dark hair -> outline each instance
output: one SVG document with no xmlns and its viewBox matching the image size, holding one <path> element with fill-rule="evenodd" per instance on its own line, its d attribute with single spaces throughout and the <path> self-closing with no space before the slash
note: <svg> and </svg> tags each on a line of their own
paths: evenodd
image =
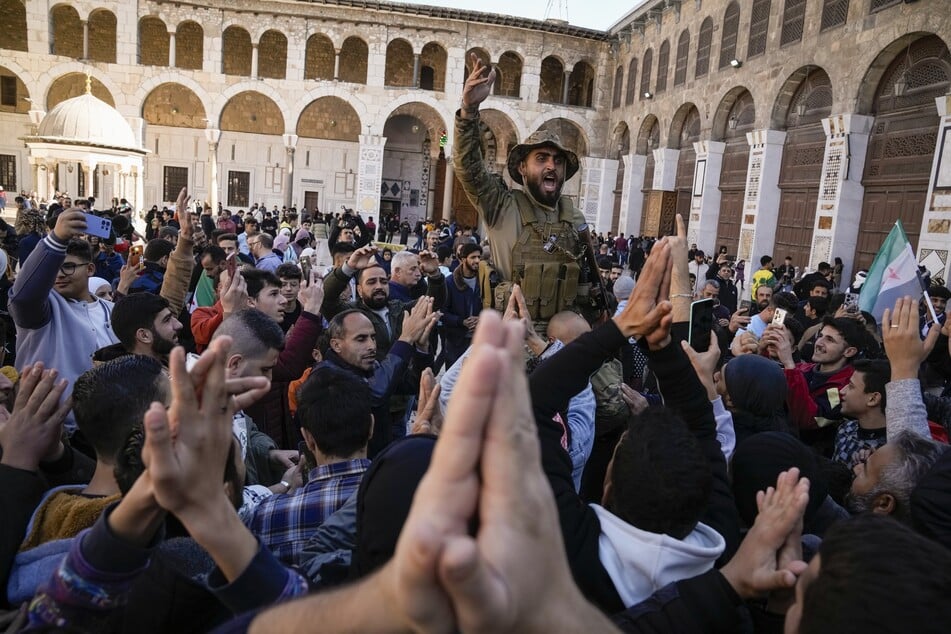
<svg viewBox="0 0 951 634">
<path fill-rule="evenodd" d="M 767 263 L 772 262 L 773 258 L 771 256 L 765 255 L 760 258 L 760 262 L 761 266 L 765 266 Z"/>
<path fill-rule="evenodd" d="M 879 393 L 881 398 L 880 403 L 881 410 L 884 414 L 886 406 L 886 391 L 885 386 L 890 380 L 891 369 L 889 361 L 882 359 L 869 360 L 861 359 L 853 362 L 853 368 L 854 372 L 862 372 L 865 386 L 864 393 L 868 394 L 875 393 Z"/>
<path fill-rule="evenodd" d="M 810 280 L 805 288 L 805 292 L 808 294 L 817 287 L 822 287 L 828 290 L 832 290 L 832 284 L 823 278 L 821 277 L 817 277 Z"/>
<path fill-rule="evenodd" d="M 367 267 L 356 272 L 355 279 L 357 284 L 360 284 L 365 273 L 373 269 L 379 269 L 383 271 L 385 276 L 388 277 L 390 276 L 386 273 L 386 269 L 379 263 L 374 263 Z"/>
<path fill-rule="evenodd" d="M 461 259 L 464 259 L 474 252 L 482 253 L 483 251 L 482 247 L 479 245 L 471 242 L 463 244 L 460 250 L 460 255 Z"/>
<path fill-rule="evenodd" d="M 170 237 L 179 237 L 179 230 L 172 226 L 165 226 L 160 228 L 159 233 L 159 237 L 163 239 Z"/>
<path fill-rule="evenodd" d="M 232 241 L 236 242 L 238 238 L 236 234 L 227 232 L 223 232 L 216 236 L 216 243 L 220 242 L 221 240 Z"/>
<path fill-rule="evenodd" d="M 273 273 L 261 269 L 249 268 L 245 268 L 240 271 L 246 283 L 248 296 L 255 300 L 266 287 L 272 287 L 281 288 L 282 285 L 280 279 Z"/>
<path fill-rule="evenodd" d="M 233 340 L 231 354 L 239 354 L 249 358 L 261 358 L 271 350 L 282 350 L 284 345 L 284 334 L 279 324 L 260 310 L 249 308 L 233 314 L 223 321 L 213 335 L 212 340 L 225 335 L 230 336 Z"/>
<path fill-rule="evenodd" d="M 799 634 L 815 634 L 829 632 L 914 632 L 918 634 L 945 632 L 951 619 L 951 603 L 947 599 L 951 592 L 951 554 L 946 548 L 881 515 L 863 515 L 838 523 L 825 535 L 819 550 L 820 572 L 804 592 Z"/>
<path fill-rule="evenodd" d="M 302 426 L 311 433 L 318 448 L 323 454 L 339 457 L 350 456 L 365 448 L 369 440 L 373 423 L 371 408 L 372 397 L 367 383 L 355 375 L 330 368 L 319 368 L 310 375 L 298 391 L 298 415 Z"/>
<path fill-rule="evenodd" d="M 257 220 L 257 219 L 252 216 L 245 218 L 243 222 L 246 228 L 248 225 L 252 225 L 258 228 L 259 224 Z"/>
<path fill-rule="evenodd" d="M 815 312 L 817 317 L 820 318 L 824 317 L 827 311 L 829 303 L 829 297 L 814 296 L 816 297 L 809 297 L 806 301 Z"/>
<path fill-rule="evenodd" d="M 452 251 L 450 247 L 446 246 L 437 246 L 436 253 L 437 257 L 441 262 L 452 255 Z"/>
<path fill-rule="evenodd" d="M 72 394 L 74 415 L 80 431 L 95 450 L 100 460 L 113 461 L 132 427 L 141 424 L 143 416 L 153 401 L 161 401 L 165 397 L 162 365 L 154 358 L 138 355 L 126 355 L 97 366 L 83 373 L 75 382 Z"/>
<path fill-rule="evenodd" d="M 342 254 L 347 254 L 352 253 L 357 250 L 353 243 L 347 242 L 337 242 L 331 250 L 332 257 Z"/>
<path fill-rule="evenodd" d="M 944 286 L 938 285 L 932 285 L 928 290 L 929 295 L 932 297 L 947 299 L 945 300 L 951 299 L 951 290 Z"/>
<path fill-rule="evenodd" d="M 168 241 L 160 238 L 156 238 L 148 242 L 144 250 L 143 256 L 145 260 L 154 263 L 159 261 L 162 257 L 166 257 L 170 255 L 175 247 Z"/>
<path fill-rule="evenodd" d="M 276 277 L 283 281 L 285 279 L 291 279 L 302 280 L 303 276 L 301 269 L 296 264 L 290 263 L 283 263 L 276 268 L 275 273 Z"/>
<path fill-rule="evenodd" d="M 211 257 L 214 263 L 218 264 L 225 260 L 227 256 L 224 250 L 217 245 L 209 244 L 203 248 L 200 255 L 200 259 L 206 256 L 206 255 Z"/>
<path fill-rule="evenodd" d="M 84 240 L 76 238 L 72 238 L 67 244 L 66 251 L 66 255 L 72 256 L 76 257 L 85 262 L 92 262 L 93 255 L 90 243 Z"/>
<path fill-rule="evenodd" d="M 682 539 L 692 532 L 708 504 L 712 489 L 713 479 L 709 463 L 695 437 L 681 418 L 671 410 L 654 406 L 629 420 L 627 432 L 616 447 L 611 476 L 610 510 L 621 519 L 642 530 Z"/>
<path fill-rule="evenodd" d="M 864 354 L 869 335 L 863 326 L 855 319 L 841 317 L 838 318 L 826 316 L 823 321 L 823 327 L 828 326 L 833 328 L 838 331 L 843 338 L 847 346 L 854 347 L 858 350 L 855 358 L 859 358 Z"/>
<path fill-rule="evenodd" d="M 326 331 L 329 346 L 330 339 L 340 338 L 344 337 L 346 333 L 345 322 L 346 318 L 353 314 L 358 314 L 367 317 L 366 311 L 354 308 L 350 308 L 342 311 L 336 315 L 329 323 Z"/>
<path fill-rule="evenodd" d="M 823 261 L 818 264 L 817 271 L 821 273 L 823 272 L 827 272 L 832 270 L 832 266 L 827 262 Z"/>
<path fill-rule="evenodd" d="M 783 324 L 791 334 L 793 337 L 793 341 L 792 345 L 795 347 L 804 335 L 805 329 L 801 322 L 791 315 L 788 314 Z"/>
<path fill-rule="evenodd" d="M 793 293 L 785 292 L 776 292 L 772 294 L 770 301 L 770 305 L 777 308 L 781 308 L 790 313 L 796 312 L 798 308 L 798 298 Z"/>
<path fill-rule="evenodd" d="M 142 292 L 125 296 L 119 299 L 112 312 L 111 318 L 113 331 L 126 350 L 132 353 L 136 344 L 136 332 L 141 328 L 154 330 L 154 321 L 158 314 L 170 306 L 168 301 L 162 297 L 149 292 Z"/>
</svg>

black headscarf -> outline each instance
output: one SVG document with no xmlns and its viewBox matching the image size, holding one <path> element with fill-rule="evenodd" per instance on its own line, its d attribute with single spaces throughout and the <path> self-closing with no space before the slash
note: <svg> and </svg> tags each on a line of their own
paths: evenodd
<svg viewBox="0 0 951 634">
<path fill-rule="evenodd" d="M 785 412 L 785 406 L 788 388 L 785 376 L 781 368 L 774 361 L 756 354 L 745 354 L 731 360 L 724 368 L 723 373 L 730 399 L 737 445 L 753 434 L 768 431 L 788 431 L 788 425 Z"/>
</svg>

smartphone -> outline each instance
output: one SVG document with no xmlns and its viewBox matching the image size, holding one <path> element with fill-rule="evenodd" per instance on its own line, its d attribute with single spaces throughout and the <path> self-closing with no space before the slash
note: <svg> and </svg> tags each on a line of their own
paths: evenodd
<svg viewBox="0 0 951 634">
<path fill-rule="evenodd" d="M 691 302 L 690 312 L 688 342 L 695 351 L 700 352 L 704 352 L 709 348 L 712 330 L 715 322 L 714 315 L 714 300 L 711 298 Z"/>
<path fill-rule="evenodd" d="M 234 277 L 237 270 L 237 261 L 238 259 L 236 253 L 232 253 L 226 257 L 227 264 L 227 268 L 229 275 L 229 280 L 234 280 Z"/>
<path fill-rule="evenodd" d="M 745 310 L 748 315 L 752 306 L 752 301 L 748 299 L 741 300 L 741 301 L 739 306 L 740 310 Z"/>
<path fill-rule="evenodd" d="M 846 312 L 850 314 L 857 314 L 860 312 L 858 303 L 859 295 L 852 293 L 847 293 L 845 299 L 844 304 Z"/>
<path fill-rule="evenodd" d="M 780 308 L 776 308 L 774 312 L 773 318 L 771 323 L 777 325 L 781 326 L 784 324 L 787 314 L 787 310 Z"/>
<path fill-rule="evenodd" d="M 299 263 L 305 283 L 309 283 L 311 275 L 312 269 L 312 265 L 311 256 L 305 256 L 300 258 Z"/>
<path fill-rule="evenodd" d="M 137 267 L 141 262 L 144 249 L 143 245 L 135 245 L 131 247 L 129 257 L 128 264 L 133 267 Z"/>
<path fill-rule="evenodd" d="M 110 219 L 105 218 L 88 213 L 84 214 L 86 220 L 87 226 L 86 234 L 102 238 L 109 238 L 111 234 L 112 222 Z"/>
</svg>

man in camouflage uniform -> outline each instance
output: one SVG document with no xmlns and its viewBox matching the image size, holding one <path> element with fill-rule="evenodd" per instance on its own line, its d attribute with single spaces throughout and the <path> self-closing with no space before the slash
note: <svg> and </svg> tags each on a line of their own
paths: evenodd
<svg viewBox="0 0 951 634">
<path fill-rule="evenodd" d="M 471 59 L 473 69 L 463 90 L 462 105 L 455 118 L 454 166 L 462 186 L 486 225 L 495 267 L 503 281 L 496 287 L 494 307 L 503 311 L 512 282 L 520 285 L 537 328 L 561 310 L 570 309 L 590 313 L 589 285 L 582 280 L 584 246 L 579 238 L 579 228 L 585 226 L 585 218 L 569 198 L 560 196 L 564 183 L 576 173 L 579 167 L 577 155 L 562 145 L 558 136 L 550 131 L 538 130 L 510 151 L 507 162 L 508 174 L 524 189 L 510 190 L 500 177 L 490 174 L 485 168 L 481 146 L 479 104 L 489 95 L 496 73 L 473 55 Z"/>
</svg>

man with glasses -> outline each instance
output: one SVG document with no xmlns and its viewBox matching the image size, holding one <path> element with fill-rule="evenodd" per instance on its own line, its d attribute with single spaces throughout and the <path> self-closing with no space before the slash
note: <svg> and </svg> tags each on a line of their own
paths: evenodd
<svg viewBox="0 0 951 634">
<path fill-rule="evenodd" d="M 282 258 L 273 252 L 273 239 L 269 234 L 262 233 L 248 239 L 248 245 L 255 260 L 255 268 L 263 270 L 273 274 L 283 262 Z"/>
<path fill-rule="evenodd" d="M 25 261 L 10 294 L 9 309 L 17 330 L 17 369 L 39 362 L 58 371 L 60 377 L 70 384 L 65 394 L 71 393 L 72 382 L 92 366 L 92 356 L 97 349 L 119 342 L 110 324 L 113 303 L 90 295 L 87 282 L 95 273 L 91 245 L 80 238 L 86 231 L 87 226 L 83 210 L 72 208 L 59 214 L 54 228 L 37 246 Z M 68 418 L 67 425 L 71 430 L 75 426 Z"/>
</svg>

